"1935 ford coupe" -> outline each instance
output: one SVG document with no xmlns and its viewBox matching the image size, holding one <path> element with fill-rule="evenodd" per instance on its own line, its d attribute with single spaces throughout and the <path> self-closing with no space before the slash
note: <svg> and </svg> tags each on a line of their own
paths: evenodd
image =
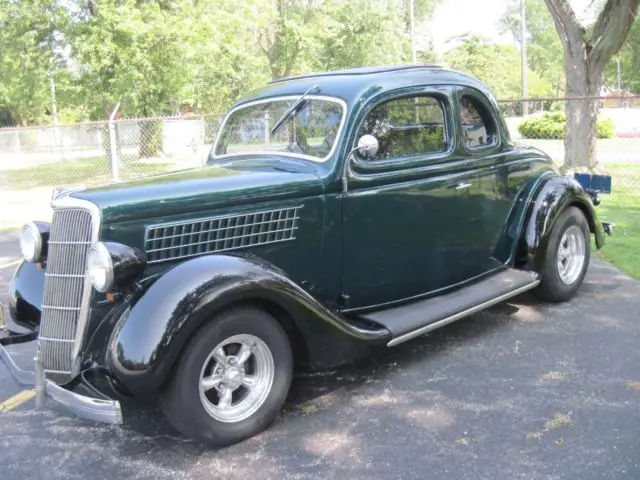
<svg viewBox="0 0 640 480">
<path fill-rule="evenodd" d="M 52 200 L 52 223 L 28 222 L 19 241 L 24 257 L 11 283 L 9 304 L 2 309 L 7 332 L 0 341 L 0 354 L 20 382 L 35 382 L 39 407 L 50 397 L 84 418 L 120 424 L 123 398 L 156 399 L 170 423 L 185 435 L 219 446 L 239 442 L 263 430 L 277 417 L 289 390 L 294 367 L 329 368 L 399 344 L 528 290 L 544 301 L 566 301 L 577 293 L 588 267 L 592 234 L 598 249 L 604 244 L 604 229 L 597 217 L 592 196 L 574 179 L 560 174 L 549 157 L 540 151 L 513 143 L 493 96 L 481 82 L 461 73 L 432 66 L 395 66 L 312 74 L 275 81 L 237 102 L 224 119 L 204 167 L 117 184 L 56 191 Z M 20 370 L 2 345 L 37 340 L 35 373 Z"/>
</svg>

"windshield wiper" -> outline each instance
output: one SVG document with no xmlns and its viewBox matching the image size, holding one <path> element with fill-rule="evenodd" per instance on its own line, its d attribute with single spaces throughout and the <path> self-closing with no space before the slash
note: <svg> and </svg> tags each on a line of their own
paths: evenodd
<svg viewBox="0 0 640 480">
<path fill-rule="evenodd" d="M 272 136 L 278 129 L 299 107 L 302 103 L 306 96 L 314 90 L 318 89 L 319 85 L 316 84 L 310 88 L 299 97 L 296 101 L 283 115 L 275 124 L 271 131 Z"/>
</svg>

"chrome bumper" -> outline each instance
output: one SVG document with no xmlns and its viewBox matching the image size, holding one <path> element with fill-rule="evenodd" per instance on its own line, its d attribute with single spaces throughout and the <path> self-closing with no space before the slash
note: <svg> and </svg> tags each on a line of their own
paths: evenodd
<svg viewBox="0 0 640 480">
<path fill-rule="evenodd" d="M 36 408 L 42 408 L 47 397 L 60 404 L 79 417 L 102 423 L 115 424 L 122 424 L 122 415 L 120 403 L 114 400 L 98 399 L 78 394 L 64 388 L 45 378 L 44 369 L 35 357 L 35 372 L 22 370 L 18 367 L 5 347 L 6 345 L 30 342 L 36 339 L 35 334 L 31 333 L 23 335 L 7 335 L 6 323 L 11 323 L 8 310 L 0 303 L 0 358 L 7 366 L 14 379 L 22 386 L 35 387 L 36 395 Z"/>
</svg>

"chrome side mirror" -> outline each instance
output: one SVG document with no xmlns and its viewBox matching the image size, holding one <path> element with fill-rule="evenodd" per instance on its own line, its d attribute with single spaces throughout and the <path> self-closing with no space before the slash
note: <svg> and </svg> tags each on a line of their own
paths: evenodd
<svg viewBox="0 0 640 480">
<path fill-rule="evenodd" d="M 368 134 L 364 134 L 358 141 L 357 152 L 363 157 L 369 159 L 375 157 L 379 149 L 379 143 L 375 136 Z"/>
</svg>

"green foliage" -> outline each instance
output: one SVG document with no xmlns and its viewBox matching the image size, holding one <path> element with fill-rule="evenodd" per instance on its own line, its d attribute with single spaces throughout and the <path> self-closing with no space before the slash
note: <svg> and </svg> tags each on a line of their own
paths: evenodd
<svg viewBox="0 0 640 480">
<path fill-rule="evenodd" d="M 596 137 L 602 139 L 609 139 L 614 137 L 615 133 L 615 125 L 612 119 L 608 118 L 602 118 L 597 120 L 596 127 Z"/>
<path fill-rule="evenodd" d="M 223 112 L 241 95 L 272 79 L 313 70 L 409 61 L 410 56 L 408 0 L 388 0 L 384 2 L 329 0 L 198 0 L 110 0 L 71 2 L 56 0 L 0 0 L 0 125 L 52 123 L 51 79 L 55 85 L 57 110 L 61 123 L 106 119 L 119 102 L 121 117 L 166 115 L 180 111 Z M 415 15 L 418 22 L 428 17 L 439 0 L 415 0 Z"/>
<path fill-rule="evenodd" d="M 530 70 L 550 85 L 554 95 L 561 95 L 565 89 L 565 79 L 563 59 L 563 48 L 554 26 L 553 20 L 547 8 L 544 0 L 525 0 L 525 18 L 527 49 L 527 65 Z M 512 1 L 501 19 L 503 30 L 511 33 L 514 40 L 520 42 L 520 1 Z M 529 96 L 535 96 L 530 88 Z"/>
<path fill-rule="evenodd" d="M 546 113 L 541 116 L 528 119 L 522 122 L 518 127 L 518 131 L 523 138 L 532 139 L 565 139 L 567 132 L 567 123 L 565 114 L 561 112 Z M 613 138 L 615 131 L 613 120 L 606 118 L 599 118 L 596 123 L 596 132 L 597 137 L 602 139 Z"/>
<path fill-rule="evenodd" d="M 99 4 L 91 3 L 85 13 L 86 20 L 77 22 L 72 31 L 74 56 L 83 67 L 80 80 L 84 94 L 83 103 L 89 106 L 92 119 L 107 118 L 116 103 L 120 101 L 122 114 L 129 116 L 136 115 L 149 116 L 168 113 L 171 104 L 179 103 L 186 85 L 190 80 L 188 64 L 191 54 L 186 47 L 195 41 L 191 20 L 197 15 L 190 0 L 174 0 L 166 5 L 156 2 L 138 2 L 134 0 L 103 0 Z"/>
<path fill-rule="evenodd" d="M 501 45 L 493 44 L 478 36 L 472 36 L 464 39 L 457 47 L 447 52 L 445 59 L 450 67 L 470 74 L 485 82 L 495 95 L 500 98 L 515 98 L 521 95 L 520 55 L 515 47 L 508 45 Z M 530 96 L 546 96 L 553 94 L 553 88 L 551 84 L 540 77 L 530 69 L 528 73 L 529 92 Z"/>
<path fill-rule="evenodd" d="M 12 0 L 0 0 L 0 105 L 8 114 L 10 124 L 50 123 L 50 79 L 58 80 L 57 73 L 60 68 L 64 68 L 61 50 L 65 45 L 65 38 L 61 33 L 68 23 L 68 13 L 54 0 L 34 0 L 19 2 Z"/>
<path fill-rule="evenodd" d="M 636 94 L 640 93 L 640 16 L 638 16 L 635 21 L 630 31 L 626 42 L 618 54 L 620 58 L 620 77 L 622 89 L 629 91 Z M 617 87 L 618 74 L 617 61 L 617 57 L 614 57 L 609 63 L 605 71 L 605 83 L 612 87 Z"/>
<path fill-rule="evenodd" d="M 239 96 L 273 78 L 305 72 L 366 65 L 410 62 L 409 0 L 387 0 L 378 3 L 367 0 L 245 0 L 102 0 L 98 1 L 22 0 L 0 0 L 0 125 L 52 123 L 51 85 L 55 86 L 57 110 L 61 124 L 108 117 L 117 102 L 123 117 L 164 115 L 183 111 L 224 112 Z M 526 0 L 529 64 L 528 82 L 530 96 L 560 95 L 564 91 L 563 51 L 544 0 Z M 497 97 L 520 97 L 519 48 L 492 44 L 475 37 L 465 39 L 445 57 L 450 66 L 470 73 L 488 83 Z M 625 47 L 620 52 L 623 84 L 640 91 L 640 21 L 636 21 Z M 417 29 L 429 17 L 440 0 L 414 0 Z M 502 19 L 503 28 L 519 38 L 518 2 L 514 2 Z M 614 60 L 606 71 L 607 84 L 614 86 L 617 72 Z M 418 51 L 419 62 L 435 62 L 433 51 Z"/>
<path fill-rule="evenodd" d="M 518 130 L 522 138 L 547 139 L 564 139 L 566 136 L 566 119 L 563 113 L 558 112 L 550 114 L 544 114 L 540 117 L 532 118 L 524 121 L 518 126 Z"/>
<path fill-rule="evenodd" d="M 402 10 L 391 8 L 382 3 L 374 3 L 363 0 L 348 2 L 332 0 L 326 6 L 327 12 L 323 26 L 316 34 L 317 55 L 314 64 L 315 69 L 323 70 L 375 64 L 392 64 L 410 61 L 410 38 L 404 24 Z"/>
</svg>

